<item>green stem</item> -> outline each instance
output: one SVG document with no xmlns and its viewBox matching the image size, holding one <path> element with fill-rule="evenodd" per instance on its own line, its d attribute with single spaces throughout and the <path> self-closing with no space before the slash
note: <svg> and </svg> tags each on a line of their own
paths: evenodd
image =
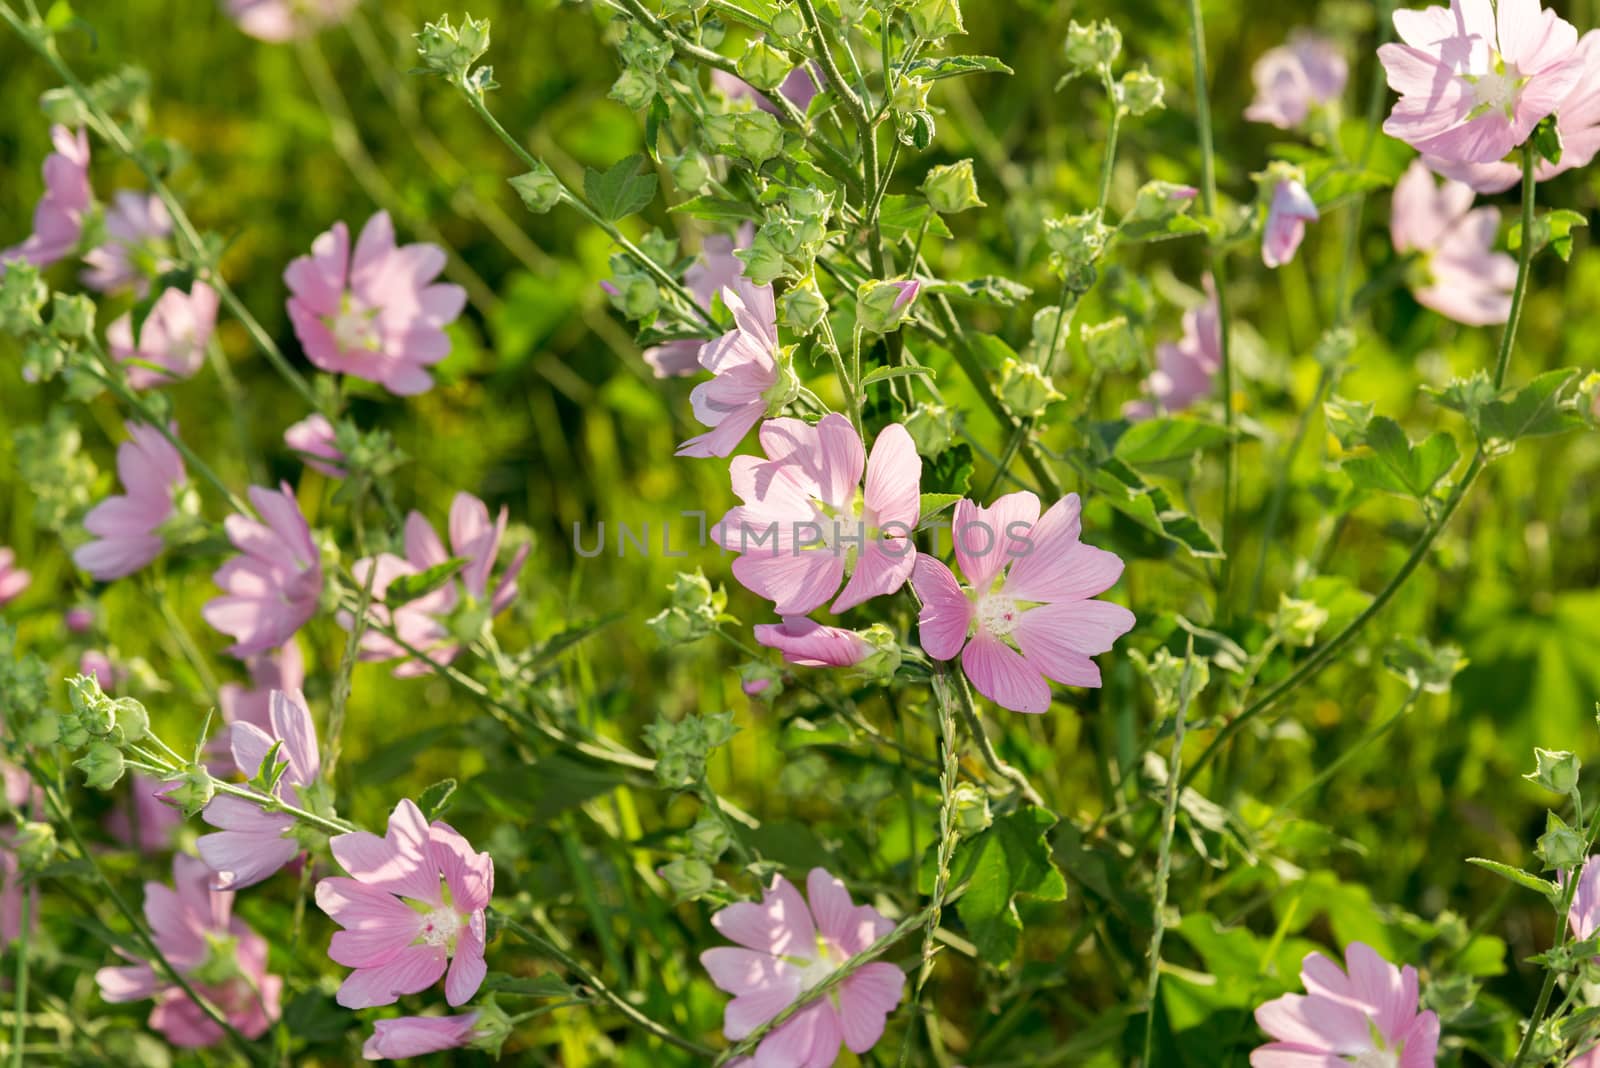
<svg viewBox="0 0 1600 1068">
<path fill-rule="evenodd" d="M 1495 389 L 1503 388 L 1506 379 L 1524 304 L 1530 267 L 1535 250 L 1533 235 L 1536 193 L 1535 167 L 1537 160 L 1537 152 L 1531 140 L 1524 144 L 1522 155 L 1521 245 L 1519 252 L 1518 271 L 1508 318 L 1501 336 L 1494 378 Z"/>
<path fill-rule="evenodd" d="M 23 1048 L 26 1037 L 25 1015 L 27 1011 L 31 938 L 33 919 L 32 911 L 35 898 L 35 888 L 30 886 L 23 892 L 19 935 L 11 947 L 16 956 L 14 975 L 14 1015 L 12 1054 L 12 1068 L 21 1068 L 24 1063 Z"/>
</svg>

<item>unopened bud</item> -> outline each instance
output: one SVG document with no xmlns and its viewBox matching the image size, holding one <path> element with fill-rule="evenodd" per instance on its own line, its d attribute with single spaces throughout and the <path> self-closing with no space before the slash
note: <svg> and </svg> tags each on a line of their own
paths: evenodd
<svg viewBox="0 0 1600 1068">
<path fill-rule="evenodd" d="M 1039 416 L 1050 403 L 1064 399 L 1037 365 L 1008 358 L 1002 367 L 999 394 L 1014 416 L 1025 418 Z"/>
<path fill-rule="evenodd" d="M 1574 753 L 1566 751 L 1552 751 L 1535 747 L 1536 770 L 1522 777 L 1555 793 L 1563 795 L 1571 793 L 1578 785 L 1581 762 Z"/>
<path fill-rule="evenodd" d="M 739 76 L 756 88 L 765 91 L 775 90 L 781 84 L 793 68 L 793 63 L 789 56 L 760 39 L 751 39 L 737 62 Z"/>
<path fill-rule="evenodd" d="M 676 900 L 681 902 L 697 900 L 712 890 L 716 883 L 716 876 L 708 863 L 692 856 L 677 859 L 658 869 L 658 873 L 673 892 Z"/>
<path fill-rule="evenodd" d="M 723 822 L 712 816 L 703 816 L 691 827 L 688 838 L 694 855 L 708 862 L 715 862 L 733 845 L 732 838 Z"/>
<path fill-rule="evenodd" d="M 161 796 L 166 803 L 179 809 L 186 818 L 192 818 L 209 804 L 215 794 L 215 781 L 204 766 L 194 765 L 187 768 L 174 785 L 162 791 Z"/>
<path fill-rule="evenodd" d="M 454 80 L 463 80 L 468 70 L 488 49 L 490 42 L 490 23 L 486 20 L 477 20 L 465 15 L 459 29 L 451 26 L 448 15 L 435 22 L 427 23 L 422 31 L 414 35 L 423 65 L 428 70 Z"/>
<path fill-rule="evenodd" d="M 109 790 L 120 780 L 125 771 L 124 758 L 120 748 L 105 742 L 95 742 L 89 749 L 86 755 L 74 762 L 75 766 L 84 772 L 87 785 L 93 788 Z"/>
<path fill-rule="evenodd" d="M 955 34 L 966 33 L 958 0 L 919 0 L 910 9 L 910 18 L 914 32 L 920 37 L 932 40 Z"/>
<path fill-rule="evenodd" d="M 10 842 L 10 848 L 15 854 L 18 866 L 23 872 L 38 872 L 50 864 L 56 855 L 57 847 L 56 835 L 52 826 L 43 822 L 23 821 Z"/>
<path fill-rule="evenodd" d="M 1553 812 L 1548 812 L 1547 817 L 1547 830 L 1538 840 L 1536 853 L 1544 862 L 1544 870 L 1557 869 L 1572 870 L 1582 864 L 1585 858 L 1585 838 Z"/>
<path fill-rule="evenodd" d="M 1313 643 L 1317 633 L 1328 621 L 1329 613 L 1327 609 L 1313 601 L 1281 595 L 1277 612 L 1273 619 L 1273 632 L 1286 647 L 1307 647 Z"/>
<path fill-rule="evenodd" d="M 1109 67 L 1119 56 L 1122 44 L 1120 31 L 1109 21 L 1098 21 L 1085 25 L 1074 20 L 1069 25 L 1064 44 L 1064 54 L 1068 76 L 1075 77 Z"/>
<path fill-rule="evenodd" d="M 1117 84 L 1116 95 L 1118 104 L 1130 114 L 1137 117 L 1164 108 L 1164 84 L 1161 79 L 1150 72 L 1146 65 L 1126 72 Z"/>
<path fill-rule="evenodd" d="M 807 275 L 801 282 L 789 288 L 779 300 L 778 305 L 781 321 L 798 334 L 809 335 L 821 324 L 829 309 L 828 303 L 817 286 L 814 275 Z"/>
<path fill-rule="evenodd" d="M 858 324 L 871 333 L 886 334 L 898 329 L 920 289 L 920 281 L 892 281 L 870 280 L 858 287 Z"/>
<path fill-rule="evenodd" d="M 52 309 L 51 326 L 58 338 L 77 339 L 87 337 L 93 332 L 95 320 L 95 305 L 89 298 L 81 294 L 58 293 L 54 294 Z"/>
<path fill-rule="evenodd" d="M 115 700 L 113 704 L 116 728 L 120 731 L 122 742 L 126 744 L 139 742 L 149 734 L 149 715 L 142 703 L 132 697 L 123 697 Z"/>
<path fill-rule="evenodd" d="M 956 826 L 963 837 L 972 837 L 988 829 L 993 821 L 987 793 L 972 783 L 962 782 L 957 785 L 952 796 Z"/>
<path fill-rule="evenodd" d="M 934 210 L 942 214 L 955 214 L 971 208 L 985 206 L 978 195 L 972 160 L 965 159 L 952 164 L 937 166 L 929 171 L 921 188 Z"/>
</svg>

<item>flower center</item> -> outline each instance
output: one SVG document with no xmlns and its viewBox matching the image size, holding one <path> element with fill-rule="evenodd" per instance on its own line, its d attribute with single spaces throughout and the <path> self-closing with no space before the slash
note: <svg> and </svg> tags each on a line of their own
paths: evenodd
<svg viewBox="0 0 1600 1068">
<path fill-rule="evenodd" d="M 1398 1054 L 1393 1051 L 1385 1049 L 1374 1049 L 1359 1054 L 1353 1057 L 1350 1063 L 1358 1068 L 1398 1068 L 1399 1062 Z"/>
<path fill-rule="evenodd" d="M 445 906 L 430 911 L 424 917 L 420 934 L 423 942 L 427 945 L 446 948 L 453 951 L 461 926 L 461 916 L 455 909 Z"/>
<path fill-rule="evenodd" d="M 380 341 L 375 322 L 376 310 L 363 308 L 347 294 L 342 302 L 340 312 L 327 321 L 328 327 L 341 350 L 378 350 Z"/>
<path fill-rule="evenodd" d="M 1022 613 L 1014 598 L 997 591 L 988 594 L 980 599 L 976 607 L 977 620 L 982 629 L 997 637 L 1006 637 L 1013 632 Z"/>
<path fill-rule="evenodd" d="M 1510 117 L 1514 115 L 1523 78 L 1514 64 L 1506 64 L 1497 57 L 1490 71 L 1474 79 L 1472 85 L 1475 110 L 1500 111 Z"/>
<path fill-rule="evenodd" d="M 799 986 L 802 993 L 813 989 L 829 977 L 849 957 L 833 947 L 823 936 L 817 935 L 817 954 L 815 960 L 800 962 L 794 958 L 801 965 Z"/>
</svg>

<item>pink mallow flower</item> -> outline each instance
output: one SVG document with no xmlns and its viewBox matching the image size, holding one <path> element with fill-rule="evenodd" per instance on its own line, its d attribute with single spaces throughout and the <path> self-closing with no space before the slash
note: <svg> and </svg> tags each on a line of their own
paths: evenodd
<svg viewBox="0 0 1600 1068">
<path fill-rule="evenodd" d="M 45 190 L 35 208 L 32 233 L 20 244 L 0 251 L 0 264 L 23 259 L 42 269 L 68 257 L 77 247 L 82 238 L 84 219 L 93 199 L 88 173 L 90 153 L 86 132 L 80 129 L 76 133 L 61 125 L 53 125 L 50 132 L 55 151 L 46 157 L 42 168 Z"/>
<path fill-rule="evenodd" d="M 420 394 L 433 387 L 433 379 L 427 368 L 445 359 L 451 347 L 444 329 L 459 316 L 466 302 L 466 292 L 458 285 L 432 282 L 446 265 L 446 253 L 437 246 L 424 243 L 396 246 L 393 225 L 387 213 L 380 211 L 365 224 L 352 255 L 348 227 L 341 221 L 313 241 L 311 254 L 294 259 L 283 274 L 291 295 L 286 306 L 296 334 L 311 362 L 321 369 L 373 381 L 402 396 Z"/>
<path fill-rule="evenodd" d="M 315 901 L 343 930 L 334 934 L 328 954 L 337 963 L 354 969 L 337 992 L 338 1004 L 355 1009 L 391 1004 L 401 996 L 425 990 L 444 976 L 446 1001 L 456 1007 L 472 998 L 485 976 L 485 911 L 493 892 L 493 863 L 488 853 L 474 853 L 466 839 L 442 821 L 429 824 L 413 801 L 403 799 L 391 814 L 385 838 L 363 831 L 334 836 L 329 843 L 334 857 L 352 878 L 332 877 L 318 882 Z"/>
<path fill-rule="evenodd" d="M 16 566 L 16 557 L 14 551 L 8 547 L 0 546 L 0 607 L 21 596 L 31 583 L 31 575 L 28 571 Z"/>
<path fill-rule="evenodd" d="M 192 377 L 200 368 L 215 326 L 218 307 L 218 294 L 207 283 L 196 281 L 187 293 L 177 288 L 167 288 L 156 301 L 142 325 L 137 343 L 133 340 L 132 313 L 124 313 L 107 327 L 106 336 L 111 355 L 117 361 L 128 364 L 126 373 L 129 386 L 135 390 L 161 386 Z"/>
<path fill-rule="evenodd" d="M 711 948 L 699 957 L 717 987 L 735 996 L 725 1008 L 724 1036 L 737 1042 L 777 1015 L 893 929 L 893 924 L 869 905 L 856 906 L 842 882 L 818 867 L 807 876 L 807 901 L 787 879 L 778 875 L 759 904 L 746 902 L 731 905 L 712 916 L 712 925 L 738 946 Z M 869 1050 L 881 1039 L 887 1018 L 902 1000 L 905 977 L 900 967 L 879 960 L 864 965 L 763 1038 L 752 1063 L 800 1068 L 828 1068 L 838 1059 L 841 1043 L 859 1055 Z"/>
<path fill-rule="evenodd" d="M 876 650 L 863 635 L 851 630 L 819 624 L 805 616 L 786 616 L 781 624 L 759 624 L 754 627 L 754 636 L 759 644 L 780 651 L 788 663 L 806 667 L 851 667 L 862 662 Z"/>
<path fill-rule="evenodd" d="M 453 499 L 449 517 L 449 552 L 432 526 L 418 511 L 409 513 L 404 527 L 406 558 L 387 553 L 357 561 L 352 570 L 355 580 L 365 585 L 372 570 L 373 619 L 393 627 L 405 644 L 425 653 L 435 662 L 450 663 L 460 654 L 461 645 L 452 635 L 451 617 L 460 611 L 478 608 L 486 611 L 488 620 L 506 610 L 517 598 L 517 579 L 530 551 L 527 545 L 520 547 L 492 589 L 490 585 L 509 515 L 504 507 L 492 524 L 486 504 L 463 491 Z M 380 603 L 392 582 L 399 576 L 417 574 L 454 557 L 468 560 L 459 573 L 437 589 L 401 605 L 387 606 Z M 362 635 L 362 659 L 372 661 L 408 658 L 413 655 L 391 636 L 369 629 Z M 399 678 L 428 674 L 430 665 L 410 658 L 394 671 Z M 351 613 L 340 613 L 339 624 L 349 630 L 353 620 Z"/>
<path fill-rule="evenodd" d="M 287 428 L 283 436 L 286 444 L 300 455 L 307 466 L 330 478 L 341 479 L 345 476 L 344 464 L 346 457 L 336 446 L 336 431 L 332 424 L 320 413 L 313 414 Z"/>
<path fill-rule="evenodd" d="M 1148 399 L 1130 402 L 1123 409 L 1123 416 L 1132 421 L 1148 419 L 1159 413 L 1168 413 L 1186 410 L 1212 393 L 1215 377 L 1221 366 L 1221 335 L 1220 316 L 1213 280 L 1208 274 L 1203 280 L 1206 302 L 1184 313 L 1182 337 L 1176 342 L 1163 342 L 1157 346 L 1156 367 L 1142 385 Z"/>
<path fill-rule="evenodd" d="M 271 731 L 271 709 L 273 691 L 295 692 L 302 689 L 305 676 L 304 657 L 295 641 L 291 640 L 282 647 L 253 654 L 246 659 L 246 668 L 252 681 L 249 689 L 237 683 L 225 683 L 219 690 L 219 709 L 226 724 L 248 723 L 264 731 Z"/>
<path fill-rule="evenodd" d="M 1459 163 L 1493 163 L 1524 142 L 1540 120 L 1554 112 L 1582 78 L 1583 61 L 1576 53 L 1577 29 L 1535 0 L 1451 0 L 1450 6 L 1396 11 L 1393 19 L 1400 41 L 1383 45 L 1378 52 L 1391 87 L 1402 96 L 1383 125 L 1384 131 L 1430 156 Z"/>
<path fill-rule="evenodd" d="M 174 968 L 246 1038 L 258 1038 L 278 1019 L 282 979 L 267 972 L 268 943 L 239 918 L 231 916 L 233 893 L 210 888 L 210 873 L 201 861 L 182 854 L 173 858 L 173 888 L 154 882 L 146 883 L 144 911 L 157 947 Z M 129 966 L 101 968 L 94 976 L 104 1000 L 115 1003 L 155 999 L 148 1025 L 176 1046 L 187 1048 L 209 1047 L 223 1041 L 226 1032 L 178 986 L 144 962 Z"/>
<path fill-rule="evenodd" d="M 1306 120 L 1313 108 L 1335 102 L 1342 96 L 1348 79 L 1348 62 L 1335 43 L 1318 34 L 1303 30 L 1294 32 L 1287 44 L 1266 51 L 1251 68 L 1256 96 L 1244 113 L 1247 120 L 1270 124 L 1282 129 L 1298 126 Z"/>
<path fill-rule="evenodd" d="M 741 554 L 731 567 L 736 578 L 751 591 L 773 602 L 781 616 L 803 616 L 835 597 L 830 610 L 839 614 L 874 597 L 893 593 L 905 583 L 918 556 L 910 536 L 919 521 L 921 459 L 907 430 L 895 423 L 880 432 L 868 460 L 861 439 L 846 417 L 832 412 L 814 426 L 790 417 L 764 422 L 759 437 L 766 457 L 739 456 L 730 463 L 732 490 L 745 503 L 728 511 L 712 535 L 724 549 Z"/>
<path fill-rule="evenodd" d="M 88 269 L 81 274 L 83 284 L 102 293 L 118 293 L 132 290 L 141 300 L 149 293 L 149 279 L 173 266 L 167 242 L 174 226 L 163 201 L 153 195 L 124 190 L 116 193 L 105 215 L 106 241 L 83 256 Z"/>
<path fill-rule="evenodd" d="M 402 1059 L 468 1046 L 477 1038 L 478 1012 L 437 1017 L 403 1017 L 375 1021 L 372 1035 L 363 1046 L 362 1053 L 365 1060 Z"/>
<path fill-rule="evenodd" d="M 1100 670 L 1090 657 L 1105 652 L 1136 623 L 1133 613 L 1118 604 L 1091 599 L 1117 583 L 1124 563 L 1113 553 L 1081 543 L 1080 497 L 1074 493 L 1060 500 L 1041 516 L 1039 499 L 1029 491 L 1006 494 L 986 509 L 964 499 L 956 504 L 952 529 L 955 556 L 968 583 L 964 589 L 947 566 L 928 554 L 918 557 L 911 583 L 924 604 L 918 619 L 922 646 L 933 659 L 950 660 L 960 653 L 964 672 L 980 693 L 1009 710 L 1031 713 L 1047 712 L 1052 700 L 1048 679 L 1070 686 L 1100 687 Z"/>
<path fill-rule="evenodd" d="M 724 289 L 724 301 L 734 318 L 736 328 L 701 347 L 698 357 L 701 366 L 716 377 L 695 387 L 690 396 L 695 417 L 712 430 L 685 441 L 677 451 L 677 456 L 726 457 L 734 451 L 752 427 L 765 416 L 777 413 L 791 399 L 796 387 L 792 374 L 780 365 L 775 303 L 771 285 L 756 286 L 741 275 L 732 286 Z"/>
<path fill-rule="evenodd" d="M 197 843 L 199 854 L 215 874 L 218 889 L 240 889 L 265 880 L 300 854 L 304 845 L 295 837 L 296 817 L 284 812 L 269 812 L 240 798 L 218 792 L 202 811 L 203 820 L 220 831 L 202 836 Z M 301 793 L 316 782 L 320 773 L 320 756 L 315 727 L 301 692 L 272 691 L 270 702 L 270 732 L 245 721 L 230 726 L 232 755 L 239 772 L 247 778 L 256 777 L 273 746 L 278 744 L 277 762 L 285 764 L 274 793 L 287 804 L 305 808 Z"/>
<path fill-rule="evenodd" d="M 1509 315 L 1518 265 L 1510 255 L 1493 251 L 1501 215 L 1497 207 L 1472 208 L 1474 193 L 1468 185 L 1448 179 L 1440 186 L 1421 160 L 1414 161 L 1395 187 L 1391 213 L 1391 235 L 1396 252 L 1418 254 L 1420 261 L 1413 276 L 1412 291 L 1418 302 L 1459 323 L 1476 326 L 1504 323 Z"/>
<path fill-rule="evenodd" d="M 737 237 L 711 235 L 705 239 L 699 256 L 685 274 L 685 286 L 702 307 L 709 310 L 716 294 L 725 288 L 735 286 L 743 273 L 744 264 L 734 253 L 739 249 L 749 247 L 755 237 L 753 223 L 741 224 Z M 646 349 L 642 356 L 652 368 L 657 378 L 691 375 L 700 370 L 699 355 L 705 341 L 691 338 L 673 341 Z"/>
<path fill-rule="evenodd" d="M 1576 892 L 1568 914 L 1568 923 L 1574 939 L 1580 941 L 1592 938 L 1600 927 L 1600 855 L 1591 855 L 1582 867 Z"/>
<path fill-rule="evenodd" d="M 163 795 L 172 785 L 141 774 L 129 776 L 130 796 L 106 815 L 105 824 L 107 832 L 122 845 L 149 854 L 159 853 L 172 849 L 177 831 L 183 822 L 183 817 L 179 810 L 164 801 Z"/>
<path fill-rule="evenodd" d="M 342 21 L 360 0 L 225 0 L 226 11 L 244 33 L 268 43 L 281 43 L 307 36 L 326 26 Z"/>
<path fill-rule="evenodd" d="M 1277 268 L 1292 261 L 1305 235 L 1306 223 L 1319 220 L 1318 209 L 1304 185 L 1298 179 L 1280 179 L 1274 188 L 1263 235 L 1262 260 L 1268 268 Z"/>
<path fill-rule="evenodd" d="M 1562 141 L 1562 155 L 1558 164 L 1542 159 L 1537 161 L 1535 175 L 1537 181 L 1544 181 L 1569 170 L 1588 166 L 1600 151 L 1600 30 L 1593 30 L 1581 37 L 1576 50 L 1583 72 L 1573 89 L 1556 107 L 1556 126 Z M 1465 183 L 1480 193 L 1491 194 L 1505 191 L 1519 183 L 1522 172 L 1521 162 L 1504 159 L 1487 162 L 1464 163 L 1427 155 L 1424 162 L 1437 173 Z"/>
<path fill-rule="evenodd" d="M 223 522 L 230 541 L 241 553 L 222 566 L 212 578 L 225 594 L 207 602 L 201 613 L 210 625 L 237 640 L 228 653 L 240 658 L 283 645 L 315 614 L 322 589 L 322 574 L 319 551 L 290 488 L 285 482 L 278 491 L 252 486 L 248 492 L 250 501 L 262 518 L 261 522 L 239 515 L 231 515 Z"/>
<path fill-rule="evenodd" d="M 1250 1055 L 1251 1068 L 1301 1068 L 1348 1063 L 1396 1068 L 1434 1068 L 1437 1056 L 1439 1021 L 1434 1011 L 1419 1012 L 1418 977 L 1414 967 L 1397 968 L 1364 943 L 1354 942 L 1345 950 L 1346 970 L 1320 953 L 1307 954 L 1300 973 L 1307 994 L 1288 994 L 1260 1006 L 1254 1014 L 1259 1027 L 1275 1040 L 1256 1049 Z"/>
<path fill-rule="evenodd" d="M 187 480 L 181 454 L 157 428 L 149 425 L 128 423 L 130 440 L 119 446 L 117 456 L 118 472 L 125 494 L 111 496 L 94 507 L 85 517 L 84 528 L 97 539 L 79 547 L 72 555 L 77 566 L 102 582 L 131 575 L 154 561 L 164 548 L 160 529 L 174 513 L 176 496 Z"/>
</svg>

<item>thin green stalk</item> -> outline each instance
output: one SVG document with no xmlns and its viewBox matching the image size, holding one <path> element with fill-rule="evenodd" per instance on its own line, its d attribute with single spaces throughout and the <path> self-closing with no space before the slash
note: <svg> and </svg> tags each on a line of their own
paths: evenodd
<svg viewBox="0 0 1600 1068">
<path fill-rule="evenodd" d="M 1230 595 L 1232 572 L 1237 441 L 1233 405 L 1233 373 L 1226 278 L 1225 253 L 1213 244 L 1209 256 L 1218 309 L 1221 393 L 1226 433 L 1224 449 L 1222 545 L 1223 554 L 1218 582 L 1218 615 L 1225 623 L 1231 614 Z M 1201 208 L 1209 219 L 1217 218 L 1216 168 L 1208 85 L 1208 74 L 1201 0 L 1189 0 L 1189 8 L 1196 97 L 1196 122 L 1201 158 Z"/>
<path fill-rule="evenodd" d="M 14 1014 L 12 1061 L 13 1068 L 20 1068 L 24 1064 L 23 1051 L 26 1035 L 25 1017 L 28 1001 L 31 931 L 33 924 L 32 910 L 35 898 L 35 888 L 31 885 L 24 891 L 21 909 L 19 933 L 11 947 L 16 956 L 14 972 Z"/>
<path fill-rule="evenodd" d="M 1180 782 L 1183 744 L 1187 714 L 1192 696 L 1194 655 L 1192 634 L 1179 687 L 1179 703 L 1174 720 L 1174 730 L 1167 772 L 1166 792 L 1152 910 L 1153 929 L 1149 949 L 1149 967 L 1146 997 L 1146 1021 L 1141 1068 L 1150 1068 L 1160 975 L 1161 951 L 1165 929 L 1164 916 L 1166 907 L 1178 802 L 1181 791 Z"/>
<path fill-rule="evenodd" d="M 1531 138 L 1522 149 L 1521 245 L 1519 252 L 1518 271 L 1508 318 L 1501 336 L 1494 377 L 1494 384 L 1497 389 L 1504 387 L 1525 300 L 1530 267 L 1536 244 L 1532 239 L 1535 216 L 1536 186 L 1535 171 L 1537 152 Z"/>
<path fill-rule="evenodd" d="M 986 764 L 1004 779 L 1031 805 L 1050 811 L 1042 797 L 1022 771 L 999 757 L 990 740 L 975 706 L 964 674 L 957 671 L 951 687 L 958 702 L 957 706 Z"/>
</svg>

